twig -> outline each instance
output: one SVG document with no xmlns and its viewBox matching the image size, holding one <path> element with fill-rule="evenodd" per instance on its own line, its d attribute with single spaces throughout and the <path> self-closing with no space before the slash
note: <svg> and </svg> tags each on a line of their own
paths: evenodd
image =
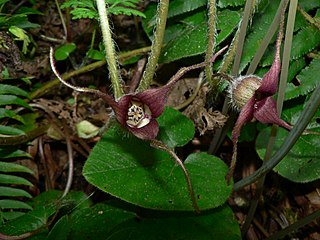
<svg viewBox="0 0 320 240">
<path fill-rule="evenodd" d="M 66 196 L 68 193 L 70 191 L 73 179 L 74 166 L 73 151 L 70 136 L 68 131 L 67 128 L 65 121 L 63 121 L 63 127 L 65 130 L 65 135 L 67 147 L 68 157 L 69 168 L 68 169 L 68 176 L 67 181 L 64 192 L 62 196 L 62 198 Z"/>
<path fill-rule="evenodd" d="M 106 60 L 101 60 L 96 62 L 95 62 L 68 73 L 64 73 L 61 77 L 66 80 L 67 80 L 73 77 L 81 74 L 84 73 L 92 71 L 106 64 Z M 30 98 L 32 99 L 37 98 L 42 96 L 46 93 L 52 88 L 60 83 L 59 79 L 57 78 L 45 84 L 40 88 L 30 94 Z M 119 55 L 119 59 L 121 60 L 129 58 L 136 55 L 143 54 L 149 51 L 150 51 L 150 47 L 145 47 L 143 48 L 137 49 L 127 52 L 122 53 Z"/>
</svg>

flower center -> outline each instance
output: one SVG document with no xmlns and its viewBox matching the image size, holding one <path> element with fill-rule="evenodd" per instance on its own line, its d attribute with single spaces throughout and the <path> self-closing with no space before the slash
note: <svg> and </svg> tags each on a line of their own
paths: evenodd
<svg viewBox="0 0 320 240">
<path fill-rule="evenodd" d="M 127 116 L 127 120 L 126 122 L 130 127 L 141 128 L 145 126 L 150 122 L 151 116 L 151 112 L 148 106 L 143 103 L 138 99 L 137 98 L 133 98 L 131 102 L 129 104 Z"/>
</svg>

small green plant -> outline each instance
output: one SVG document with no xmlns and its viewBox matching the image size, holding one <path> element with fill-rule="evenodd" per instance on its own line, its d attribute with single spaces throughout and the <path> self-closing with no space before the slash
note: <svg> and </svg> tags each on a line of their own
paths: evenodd
<svg viewBox="0 0 320 240">
<path fill-rule="evenodd" d="M 38 15 L 42 13 L 30 7 L 23 7 L 13 14 L 7 13 L 6 12 L 11 6 L 7 8 L 7 5 L 11 5 L 11 1 L 7 0 L 0 1 L 0 30 L 8 30 L 8 32 L 12 34 L 14 41 L 22 41 L 22 53 L 27 54 L 29 46 L 29 51 L 31 50 L 29 45 L 32 41 L 32 37 L 25 30 L 37 28 L 40 26 L 37 24 L 29 21 L 29 16 L 37 14 Z M 1 38 L 0 41 L 1 44 Z"/>
<path fill-rule="evenodd" d="M 94 0 L 87 0 L 81 1 L 73 0 L 69 0 L 65 2 L 61 5 L 61 9 L 68 8 L 72 8 L 71 12 L 73 20 L 78 19 L 85 18 L 94 19 L 98 20 L 99 17 L 96 4 Z M 139 0 L 106 0 L 106 3 L 108 7 L 107 9 L 108 13 L 116 15 L 120 15 L 121 14 L 131 16 L 136 16 L 145 17 L 144 13 L 141 12 L 135 9 L 137 4 L 141 1 Z"/>
</svg>

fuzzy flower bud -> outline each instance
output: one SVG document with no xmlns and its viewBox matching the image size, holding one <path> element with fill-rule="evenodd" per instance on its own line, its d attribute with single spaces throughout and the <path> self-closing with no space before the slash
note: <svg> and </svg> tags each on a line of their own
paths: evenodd
<svg viewBox="0 0 320 240">
<path fill-rule="evenodd" d="M 256 92 L 256 90 L 260 87 L 261 83 L 261 78 L 258 77 L 253 75 L 249 75 L 247 76 L 241 76 L 237 78 L 236 78 L 231 82 L 229 90 L 229 94 L 231 101 L 233 107 L 239 111 L 243 108 L 243 107 Z"/>
</svg>

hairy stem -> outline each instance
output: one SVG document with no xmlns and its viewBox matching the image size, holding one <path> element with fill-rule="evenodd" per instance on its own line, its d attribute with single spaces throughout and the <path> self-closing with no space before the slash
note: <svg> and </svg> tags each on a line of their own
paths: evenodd
<svg viewBox="0 0 320 240">
<path fill-rule="evenodd" d="M 120 78 L 120 74 L 116 57 L 116 55 L 113 41 L 108 17 L 107 13 L 105 0 L 96 0 L 99 15 L 101 31 L 102 31 L 103 41 L 106 53 L 106 60 L 107 60 L 110 77 L 114 93 L 115 99 L 116 99 L 120 98 L 123 94 L 123 90 L 121 87 Z"/>
<path fill-rule="evenodd" d="M 217 78 L 212 78 L 213 72 L 212 67 L 212 63 L 210 62 L 210 58 L 212 57 L 216 43 L 215 39 L 216 35 L 216 7 L 216 0 L 209 0 L 208 3 L 208 38 L 207 49 L 205 57 L 206 66 L 205 69 L 206 78 L 209 83 L 210 84 L 213 91 L 217 88 L 218 83 Z"/>
<path fill-rule="evenodd" d="M 158 13 L 156 30 L 154 35 L 154 39 L 152 44 L 151 51 L 142 79 L 137 90 L 140 92 L 148 88 L 152 82 L 154 74 L 156 70 L 160 54 L 164 36 L 166 24 L 169 5 L 169 0 L 160 0 L 160 2 L 158 8 Z"/>
</svg>

